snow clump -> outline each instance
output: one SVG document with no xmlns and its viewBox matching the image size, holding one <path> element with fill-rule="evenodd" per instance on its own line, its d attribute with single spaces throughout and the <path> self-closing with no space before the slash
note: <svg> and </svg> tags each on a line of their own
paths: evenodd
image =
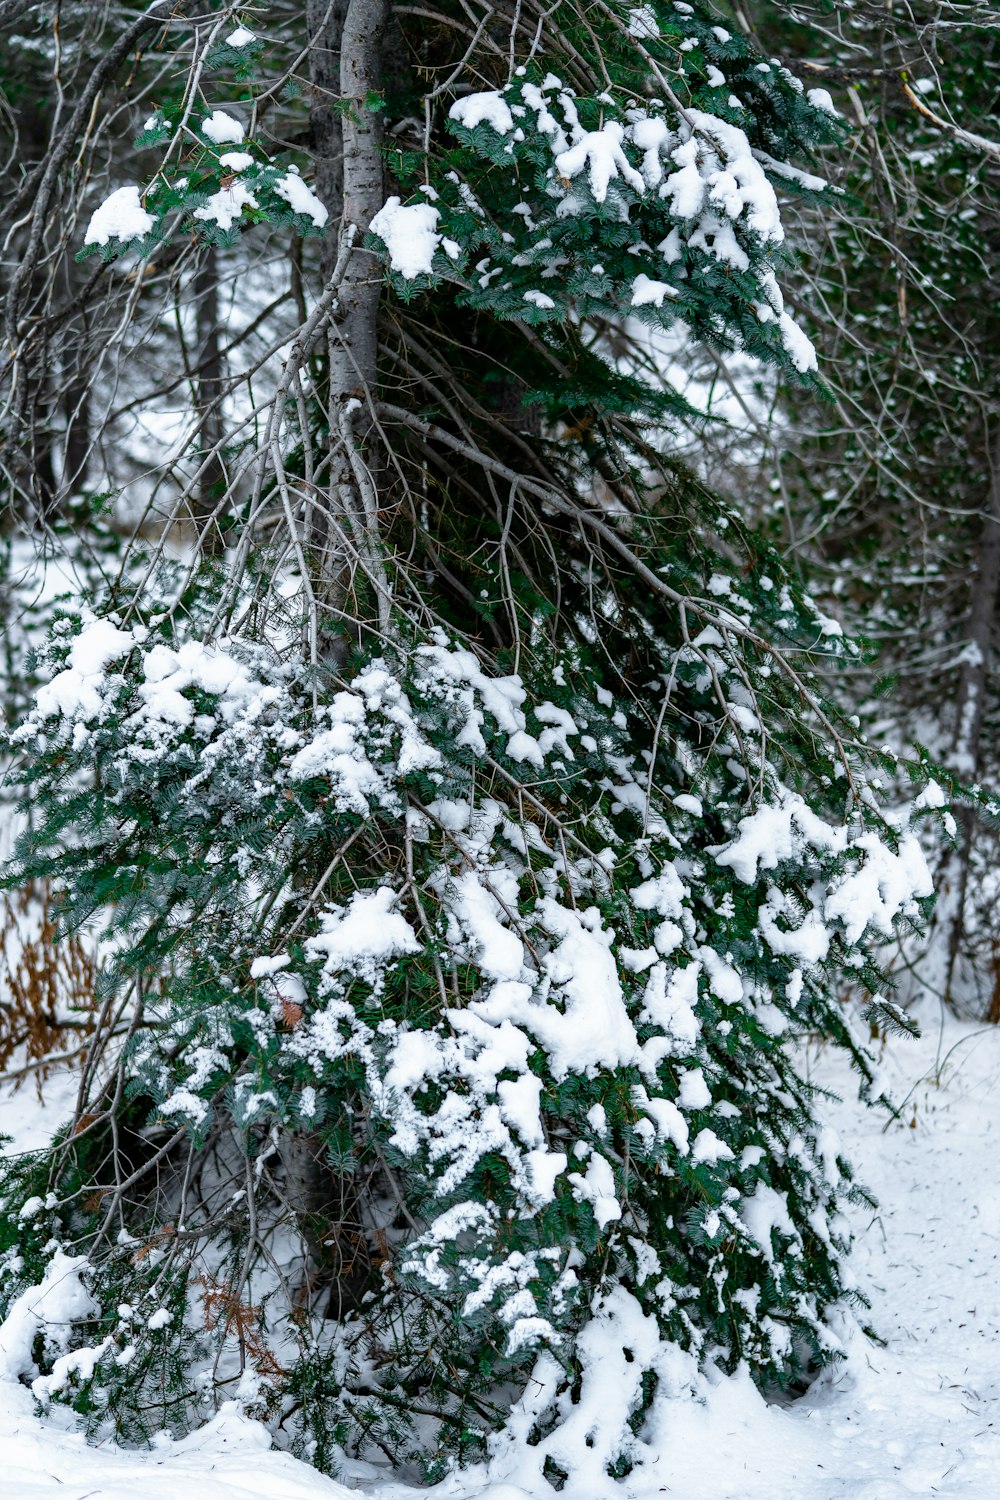
<svg viewBox="0 0 1000 1500">
<path fill-rule="evenodd" d="M 138 186 L 129 185 L 116 189 L 92 215 L 84 237 L 85 245 L 106 246 L 112 238 L 122 241 L 145 238 L 155 227 L 156 220 L 142 205 Z"/>
</svg>

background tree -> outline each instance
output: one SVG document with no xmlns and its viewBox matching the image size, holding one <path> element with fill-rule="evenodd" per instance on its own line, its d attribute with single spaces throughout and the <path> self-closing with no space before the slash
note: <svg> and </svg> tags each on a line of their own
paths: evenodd
<svg viewBox="0 0 1000 1500">
<path fill-rule="evenodd" d="M 996 10 L 991 5 L 891 7 L 867 3 L 859 7 L 754 7 L 751 34 L 788 49 L 803 72 L 830 88 L 849 132 L 835 180 L 845 191 L 838 210 L 800 228 L 801 241 L 811 247 L 803 284 L 834 405 L 785 388 L 781 399 L 789 420 L 757 436 L 776 472 L 772 533 L 808 570 L 815 590 L 854 620 L 877 649 L 877 663 L 892 696 L 870 702 L 864 717 L 873 739 L 895 734 L 928 747 L 959 776 L 995 785 L 995 641 L 1000 562 L 997 487 L 998 337 L 995 280 L 1000 133 Z M 993 828 L 970 809 L 960 812 L 958 842 L 938 871 L 939 897 L 932 940 L 908 983 L 975 1014 L 997 1014 L 996 846 Z"/>
</svg>

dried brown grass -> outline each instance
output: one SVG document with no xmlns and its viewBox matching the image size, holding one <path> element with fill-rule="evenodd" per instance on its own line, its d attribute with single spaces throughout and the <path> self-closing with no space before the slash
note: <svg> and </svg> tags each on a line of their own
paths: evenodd
<svg viewBox="0 0 1000 1500">
<path fill-rule="evenodd" d="M 39 1094 L 46 1075 L 54 1065 L 83 1059 L 88 1041 L 97 1023 L 96 990 L 97 960 L 77 933 L 57 935 L 52 889 L 48 882 L 34 883 L 0 898 L 0 1079 L 9 1079 L 18 1087 L 27 1077 L 34 1077 Z"/>
</svg>

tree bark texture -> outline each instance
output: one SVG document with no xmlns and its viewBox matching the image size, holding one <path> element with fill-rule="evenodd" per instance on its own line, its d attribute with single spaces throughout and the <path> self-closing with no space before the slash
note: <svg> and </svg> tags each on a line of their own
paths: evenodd
<svg viewBox="0 0 1000 1500">
<path fill-rule="evenodd" d="M 1000 419 L 988 448 L 989 458 L 988 489 L 977 550 L 977 567 L 971 593 L 966 644 L 963 655 L 956 702 L 951 762 L 957 774 L 966 779 L 974 778 L 980 763 L 985 700 L 993 653 L 993 639 L 1000 592 Z M 961 807 L 956 814 L 959 827 L 959 847 L 949 852 L 939 876 L 945 916 L 943 939 L 946 955 L 944 998 L 951 1004 L 957 963 L 964 930 L 964 917 L 975 828 L 975 809 Z"/>
<path fill-rule="evenodd" d="M 224 370 L 220 338 L 219 278 L 218 251 L 214 246 L 206 246 L 202 251 L 192 280 L 195 320 L 194 394 L 198 420 L 196 461 L 202 468 L 194 500 L 195 520 L 201 535 L 202 550 L 208 555 L 217 555 L 224 541 L 216 514 L 225 490 L 225 471 L 220 452 L 224 432 L 219 397 L 222 390 Z"/>
<path fill-rule="evenodd" d="M 342 12 L 335 7 L 342 0 L 333 0 L 326 17 L 318 70 L 335 58 L 339 60 L 339 134 L 342 152 L 338 169 L 333 157 L 324 162 L 325 191 L 333 195 L 339 186 L 339 204 L 331 198 L 330 250 L 340 278 L 327 330 L 327 407 L 331 447 L 327 503 L 334 524 L 317 528 L 316 539 L 320 555 L 320 592 L 328 608 L 347 619 L 360 615 L 355 577 L 368 578 L 377 597 L 378 624 L 385 628 L 389 597 L 378 532 L 377 496 L 378 474 L 365 458 L 378 366 L 378 319 L 382 280 L 381 264 L 363 243 L 371 221 L 384 202 L 380 92 L 389 0 L 349 0 Z M 345 555 L 345 537 L 353 543 Z"/>
<path fill-rule="evenodd" d="M 348 0 L 306 0 L 306 21 L 309 40 L 309 63 L 313 94 L 310 120 L 316 193 L 329 212 L 329 231 L 323 242 L 321 265 L 324 284 L 329 280 L 337 257 L 338 231 L 343 205 L 343 141 L 340 106 L 341 45 Z"/>
<path fill-rule="evenodd" d="M 327 363 L 330 464 L 328 503 L 339 524 L 318 537 L 325 604 L 335 613 L 345 613 L 354 561 L 345 555 L 343 537 L 354 537 L 368 577 L 379 573 L 376 500 L 363 454 L 364 416 L 354 423 L 355 409 L 369 410 L 374 400 L 378 355 L 378 316 L 382 274 L 377 258 L 362 244 L 369 224 L 384 202 L 384 177 L 381 153 L 381 116 L 377 107 L 389 0 L 307 0 L 311 75 L 316 93 L 312 122 L 318 193 L 331 215 L 322 263 L 325 284 L 337 266 L 341 277 L 327 332 Z M 330 1289 L 327 1316 L 340 1317 L 357 1307 L 372 1275 L 372 1256 L 365 1219 L 362 1185 L 354 1174 L 336 1172 L 328 1163 L 321 1142 L 307 1133 L 286 1132 L 280 1148 L 287 1202 L 295 1214 L 312 1259 L 311 1276 Z"/>
<path fill-rule="evenodd" d="M 367 395 L 375 386 L 378 346 L 377 321 L 381 287 L 381 269 L 373 254 L 362 247 L 366 231 L 384 201 L 384 174 L 381 154 L 382 120 L 377 104 L 381 80 L 381 61 L 388 11 L 388 0 L 351 0 L 345 16 L 340 56 L 340 87 L 342 102 L 343 169 L 342 234 L 353 238 L 353 248 L 341 288 L 331 344 L 331 396 L 340 401 Z"/>
</svg>

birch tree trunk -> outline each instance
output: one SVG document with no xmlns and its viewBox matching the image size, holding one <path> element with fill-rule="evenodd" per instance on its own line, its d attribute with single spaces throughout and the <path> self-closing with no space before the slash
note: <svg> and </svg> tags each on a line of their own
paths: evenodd
<svg viewBox="0 0 1000 1500">
<path fill-rule="evenodd" d="M 350 572 L 363 574 L 376 596 L 378 623 L 383 634 L 388 627 L 389 593 L 378 528 L 378 472 L 368 461 L 365 444 L 371 430 L 378 362 L 378 317 L 382 278 L 380 262 L 364 246 L 365 233 L 384 201 L 384 174 L 381 154 L 382 128 L 379 94 L 388 0 L 350 0 L 345 16 L 340 51 L 340 80 L 343 152 L 340 245 L 348 257 L 328 333 L 329 421 L 332 441 L 330 499 L 343 528 L 356 542 L 358 556 L 352 562 Z M 329 579 L 340 572 L 335 546 L 325 560 L 324 571 Z"/>
<path fill-rule="evenodd" d="M 331 346 L 331 393 L 340 403 L 374 392 L 378 349 L 377 322 L 382 276 L 377 258 L 363 247 L 364 234 L 384 202 L 384 175 L 381 154 L 382 126 L 379 99 L 382 49 L 388 13 L 388 0 L 350 0 L 344 21 L 340 58 L 340 87 L 342 104 L 343 172 L 341 235 L 353 245 L 333 318 Z"/>
<path fill-rule="evenodd" d="M 357 564 L 376 588 L 380 624 L 386 624 L 388 594 L 378 532 L 377 481 L 365 456 L 365 439 L 370 428 L 378 364 L 378 317 L 382 275 L 378 260 L 362 244 L 369 224 L 384 202 L 380 115 L 377 106 L 389 0 L 310 0 L 306 18 L 310 29 L 311 75 L 317 94 L 312 117 L 318 191 L 330 214 L 329 234 L 322 260 L 325 287 L 340 277 L 328 324 L 326 347 L 330 474 L 326 500 L 333 523 L 313 532 L 320 545 L 318 593 L 331 614 L 345 617 Z M 336 1171 L 327 1161 L 321 1140 L 307 1132 L 285 1133 L 280 1150 L 287 1197 L 310 1251 L 313 1264 L 307 1277 L 330 1289 L 327 1316 L 340 1318 L 359 1305 L 373 1273 L 361 1182 L 355 1174 Z M 346 656 L 347 638 L 339 628 L 327 653 L 335 659 Z"/>
<path fill-rule="evenodd" d="M 335 625 L 324 654 L 344 658 L 349 648 L 347 630 L 365 617 L 358 595 L 374 589 L 379 626 L 387 624 L 388 591 L 378 536 L 377 478 L 364 452 L 376 378 L 381 267 L 363 243 L 370 222 L 384 202 L 384 176 L 381 155 L 380 85 L 389 0 L 308 0 L 307 10 L 313 102 L 310 119 L 318 194 L 329 212 L 329 229 L 320 261 L 325 290 L 334 293 L 315 386 L 326 402 L 330 438 L 329 471 L 322 496 L 317 492 L 310 532 L 317 563 L 317 599 L 324 613 Z"/>
</svg>

